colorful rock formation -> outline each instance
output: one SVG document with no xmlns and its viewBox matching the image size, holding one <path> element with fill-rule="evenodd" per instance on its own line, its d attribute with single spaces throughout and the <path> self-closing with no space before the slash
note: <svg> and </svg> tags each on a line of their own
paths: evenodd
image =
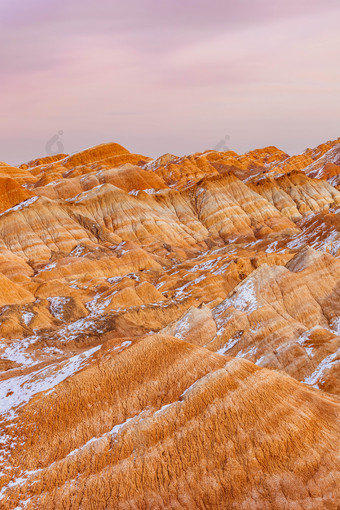
<svg viewBox="0 0 340 510">
<path fill-rule="evenodd" d="M 272 146 L 239 155 L 234 152 L 209 151 L 182 157 L 166 154 L 156 160 L 130 152 L 118 144 L 105 144 L 71 155 L 64 154 L 36 159 L 17 168 L 0 162 L 0 506 L 3 510 L 26 509 L 188 509 L 272 510 L 338 509 L 340 504 L 340 462 L 338 447 L 340 436 L 340 212 L 340 138 L 293 157 Z"/>
</svg>

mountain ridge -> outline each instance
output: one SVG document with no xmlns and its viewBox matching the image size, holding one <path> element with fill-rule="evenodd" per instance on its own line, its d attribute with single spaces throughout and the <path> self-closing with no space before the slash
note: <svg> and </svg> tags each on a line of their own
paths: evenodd
<svg viewBox="0 0 340 510">
<path fill-rule="evenodd" d="M 340 372 L 340 142 L 339 138 L 292 157 L 272 145 L 243 154 L 210 150 L 181 157 L 169 153 L 155 159 L 132 153 L 117 143 L 102 144 L 77 153 L 40 158 L 15 167 L 0 162 L 0 467 L 0 505 L 4 510 L 45 508 L 190 509 L 337 509 L 340 499 L 340 458 L 334 446 L 339 440 Z"/>
</svg>

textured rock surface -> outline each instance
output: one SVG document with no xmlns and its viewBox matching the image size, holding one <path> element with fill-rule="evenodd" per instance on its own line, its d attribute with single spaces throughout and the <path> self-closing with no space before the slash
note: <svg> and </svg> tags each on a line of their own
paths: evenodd
<svg viewBox="0 0 340 510">
<path fill-rule="evenodd" d="M 40 158 L 15 168 L 0 162 L 0 507 L 4 509 L 213 509 L 338 510 L 340 503 L 339 413 L 340 409 L 340 308 L 339 139 L 292 157 L 273 146 L 244 153 L 208 151 L 183 157 L 167 154 L 155 160 L 130 152 L 118 144 L 105 144 L 74 154 Z"/>
</svg>

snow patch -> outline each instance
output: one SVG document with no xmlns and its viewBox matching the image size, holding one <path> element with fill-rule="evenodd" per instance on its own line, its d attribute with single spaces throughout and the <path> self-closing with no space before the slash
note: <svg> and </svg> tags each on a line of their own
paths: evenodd
<svg viewBox="0 0 340 510">
<path fill-rule="evenodd" d="M 175 403 L 176 402 L 171 402 L 173 403 L 166 404 L 162 406 L 159 410 L 154 413 L 155 416 L 161 413 L 166 409 L 171 406 L 171 405 Z"/>
<path fill-rule="evenodd" d="M 7 210 L 0 214 L 0 217 L 10 212 L 21 210 L 27 207 L 37 201 L 39 198 L 38 196 L 34 196 L 34 197 L 27 199 L 24 201 L 16 205 L 11 208 L 7 209 Z"/>
<path fill-rule="evenodd" d="M 231 298 L 232 303 L 235 308 L 242 311 L 246 311 L 250 313 L 258 309 L 259 305 L 256 294 L 254 283 L 252 279 L 248 279 L 240 286 L 235 296 Z"/>
<path fill-rule="evenodd" d="M 35 394 L 49 390 L 77 372 L 93 354 L 102 347 L 99 345 L 83 353 L 74 356 L 61 364 L 56 363 L 32 373 L 11 378 L 0 382 L 0 414 L 8 414 L 12 420 L 15 416 L 15 412 L 12 409 L 27 403 Z"/>
<path fill-rule="evenodd" d="M 240 338 L 240 336 L 239 335 L 235 335 L 229 339 L 228 343 L 226 344 L 216 352 L 219 354 L 221 354 L 223 355 L 228 351 L 235 345 L 239 342 Z"/>
<path fill-rule="evenodd" d="M 29 347 L 40 339 L 35 335 L 32 336 L 20 340 L 14 341 L 1 353 L 1 357 L 20 364 L 28 366 L 30 365 L 34 365 L 36 362 L 30 353 Z"/>
<path fill-rule="evenodd" d="M 111 352 L 116 351 L 121 352 L 125 349 L 132 344 L 132 341 L 124 341 L 118 346 L 116 346 L 109 350 L 111 351 L 108 352 Z"/>
<path fill-rule="evenodd" d="M 340 317 L 334 318 L 330 325 L 330 331 L 334 333 L 335 334 L 340 336 Z"/>
<path fill-rule="evenodd" d="M 180 396 L 180 398 L 183 397 L 191 391 L 197 384 L 198 383 L 200 382 L 202 378 L 197 380 L 194 383 L 188 387 Z"/>
<path fill-rule="evenodd" d="M 236 356 L 236 357 L 241 358 L 246 358 L 244 357 L 255 355 L 257 351 L 257 347 L 256 346 L 252 346 L 254 347 L 249 348 L 246 350 L 245 351 L 241 350 Z"/>
<path fill-rule="evenodd" d="M 81 245 L 77 245 L 70 253 L 70 256 L 79 257 L 81 257 L 85 250 L 85 247 Z"/>
<path fill-rule="evenodd" d="M 66 304 L 69 298 L 58 296 L 54 297 L 50 297 L 46 299 L 50 302 L 50 313 L 57 319 L 61 321 L 63 321 L 63 317 L 64 307 Z"/>
<path fill-rule="evenodd" d="M 112 430 L 105 433 L 101 436 L 92 438 L 79 448 L 77 448 L 70 452 L 67 456 L 67 457 L 72 456 L 77 453 L 86 448 L 91 444 L 104 438 L 107 438 L 111 436 L 115 436 L 130 422 L 140 417 L 144 412 L 143 410 L 142 412 L 132 417 L 127 419 L 123 422 L 114 426 L 113 426 Z"/>
<path fill-rule="evenodd" d="M 313 373 L 309 376 L 305 378 L 303 382 L 307 384 L 311 385 L 319 390 L 319 382 L 323 382 L 324 372 L 329 369 L 334 365 L 340 363 L 340 359 L 336 359 L 340 356 L 340 347 L 337 351 L 324 358 Z"/>
<path fill-rule="evenodd" d="M 181 319 L 180 319 L 176 326 L 174 334 L 174 336 L 183 340 L 185 336 L 190 330 L 190 313 L 188 313 Z"/>
<path fill-rule="evenodd" d="M 91 301 L 87 303 L 86 302 L 86 307 L 90 312 L 92 317 L 93 316 L 99 316 L 103 315 L 104 312 L 107 307 L 111 303 L 112 297 L 115 293 L 112 293 L 110 297 L 105 300 L 101 302 L 98 302 L 101 296 L 96 294 L 95 298 Z"/>
<path fill-rule="evenodd" d="M 29 325 L 34 317 L 34 314 L 31 312 L 23 311 L 22 314 L 22 319 L 25 325 L 29 326 Z"/>
</svg>

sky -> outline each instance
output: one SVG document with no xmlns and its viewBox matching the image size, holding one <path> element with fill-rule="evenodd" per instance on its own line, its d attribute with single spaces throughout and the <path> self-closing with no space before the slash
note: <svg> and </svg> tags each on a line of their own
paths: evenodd
<svg viewBox="0 0 340 510">
<path fill-rule="evenodd" d="M 292 155 L 340 136 L 340 0 L 121 0 L 0 0 L 0 160 L 15 165 L 59 151 L 69 154 L 103 142 L 118 142 L 132 152 L 154 157 L 168 152 L 181 155 L 214 148 L 234 150 L 239 153 L 273 144 Z"/>
</svg>

